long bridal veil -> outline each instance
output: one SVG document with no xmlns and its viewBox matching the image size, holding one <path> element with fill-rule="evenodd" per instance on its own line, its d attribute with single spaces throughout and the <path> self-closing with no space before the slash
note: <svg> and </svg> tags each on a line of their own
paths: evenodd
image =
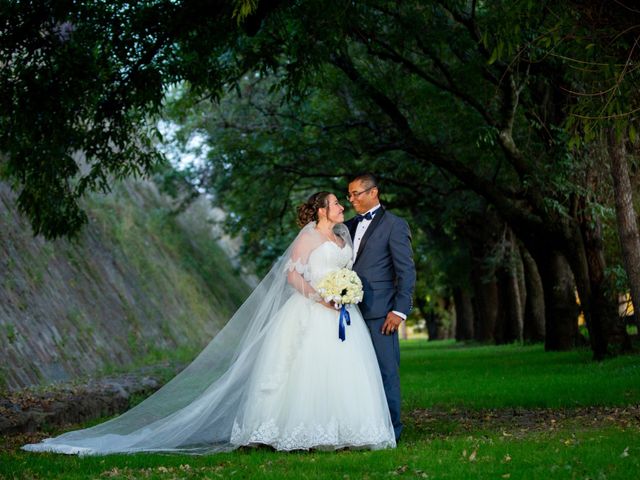
<svg viewBox="0 0 640 480">
<path fill-rule="evenodd" d="M 310 253 L 326 240 L 315 228 L 315 223 L 311 222 L 301 230 L 296 238 L 226 325 L 212 340 L 190 365 L 159 390 L 140 404 L 116 418 L 90 428 L 69 432 L 42 442 L 23 446 L 27 451 L 50 451 L 74 454 L 103 454 L 121 452 L 153 451 L 195 453 L 199 454 L 232 450 L 230 439 L 234 421 L 244 402 L 252 400 L 244 398 L 246 381 L 253 368 L 266 332 L 276 327 L 277 311 L 297 291 L 310 297 L 315 292 L 305 279 L 306 266 Z M 334 232 L 346 242 L 352 241 L 345 225 L 336 225 Z"/>
</svg>

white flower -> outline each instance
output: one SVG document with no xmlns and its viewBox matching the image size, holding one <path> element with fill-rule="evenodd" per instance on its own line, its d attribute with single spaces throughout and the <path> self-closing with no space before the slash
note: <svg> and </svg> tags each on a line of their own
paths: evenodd
<svg viewBox="0 0 640 480">
<path fill-rule="evenodd" d="M 358 276 L 354 271 L 344 268 L 329 273 L 319 282 L 316 288 L 321 297 L 327 302 L 334 302 L 337 309 L 346 304 L 355 304 L 361 302 L 363 297 L 363 292 L 362 283 Z"/>
</svg>

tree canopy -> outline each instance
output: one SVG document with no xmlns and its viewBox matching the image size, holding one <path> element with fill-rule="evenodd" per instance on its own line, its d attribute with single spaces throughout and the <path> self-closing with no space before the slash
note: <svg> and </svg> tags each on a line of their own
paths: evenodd
<svg viewBox="0 0 640 480">
<path fill-rule="evenodd" d="M 408 216 L 420 240 L 418 263 L 432 276 L 431 288 L 483 290 L 493 281 L 498 287 L 482 295 L 488 298 L 505 290 L 503 311 L 487 306 L 484 315 L 492 318 L 487 333 L 506 339 L 520 337 L 523 327 L 499 326 L 506 313 L 526 310 L 517 277 L 531 255 L 543 284 L 548 349 L 568 349 L 576 337 L 574 287 L 578 292 L 596 357 L 606 355 L 608 342 L 620 335 L 611 272 L 619 261 L 617 248 L 605 248 L 607 236 L 615 230 L 612 197 L 620 192 L 603 179 L 602 151 L 611 143 L 601 133 L 614 128 L 616 146 L 635 151 L 637 96 L 635 88 L 639 12 L 623 1 L 604 5 L 595 1 L 558 2 L 449 0 L 395 2 L 383 1 L 308 0 L 301 2 L 221 2 L 183 1 L 47 3 L 45 9 L 23 1 L 3 7 L 0 88 L 3 92 L 0 141 L 2 173 L 20 190 L 19 204 L 37 231 L 51 237 L 76 231 L 84 219 L 77 200 L 89 189 L 107 188 L 112 178 L 147 171 L 160 160 L 144 130 L 152 129 L 150 119 L 165 113 L 182 125 L 182 139 L 195 129 L 209 142 L 208 161 L 195 175 L 229 213 L 227 228 L 244 236 L 246 251 L 265 268 L 291 234 L 293 206 L 315 188 L 343 190 L 350 175 L 367 169 L 380 175 L 385 202 Z M 164 93 L 173 84 L 184 94 L 163 110 Z"/>
<path fill-rule="evenodd" d="M 50 238 L 77 232 L 87 218 L 77 202 L 88 190 L 107 190 L 113 179 L 147 172 L 162 159 L 151 143 L 156 130 L 149 118 L 157 115 L 161 108 L 166 87 L 176 82 L 185 82 L 215 99 L 227 82 L 233 82 L 240 72 L 232 48 L 245 34 L 234 17 L 234 6 L 228 2 L 154 0 L 137 2 L 91 1 L 1 2 L 0 11 L 0 128 L 1 175 L 12 182 L 20 194 L 18 205 L 30 220 L 35 232 Z M 254 17 L 248 16 L 244 23 L 251 27 Z"/>
</svg>

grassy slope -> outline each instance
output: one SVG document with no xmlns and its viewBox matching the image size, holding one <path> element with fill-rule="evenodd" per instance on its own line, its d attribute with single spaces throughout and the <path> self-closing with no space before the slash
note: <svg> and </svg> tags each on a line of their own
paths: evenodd
<svg viewBox="0 0 640 480">
<path fill-rule="evenodd" d="M 263 449 L 252 449 L 217 455 L 197 457 L 177 455 L 120 455 L 92 458 L 81 458 L 47 454 L 27 454 L 16 450 L 0 453 L 0 475 L 4 478 L 155 478 L 159 479 L 248 478 L 465 478 L 511 478 L 515 479 L 568 478 L 632 479 L 640 470 L 640 429 L 638 421 L 618 424 L 614 422 L 594 425 L 577 420 L 526 431 L 515 431 L 503 425 L 466 430 L 441 422 L 419 425 L 410 413 L 412 409 L 469 409 L 549 406 L 570 407 L 577 405 L 628 405 L 640 403 L 640 364 L 638 356 L 623 356 L 598 364 L 589 361 L 589 352 L 545 353 L 540 346 L 460 347 L 447 343 L 433 344 L 418 341 L 403 343 L 402 375 L 406 429 L 403 440 L 397 449 L 374 452 L 343 451 L 335 453 L 315 452 L 281 453 Z"/>
</svg>

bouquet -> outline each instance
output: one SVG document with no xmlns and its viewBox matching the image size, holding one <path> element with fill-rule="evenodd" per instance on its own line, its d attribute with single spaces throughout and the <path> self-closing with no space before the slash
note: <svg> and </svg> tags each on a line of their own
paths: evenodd
<svg viewBox="0 0 640 480">
<path fill-rule="evenodd" d="M 343 268 L 330 273 L 322 279 L 317 286 L 317 290 L 320 296 L 327 302 L 333 302 L 338 309 L 347 304 L 355 304 L 361 302 L 363 297 L 363 289 L 361 280 L 353 270 Z"/>
<path fill-rule="evenodd" d="M 342 342 L 346 339 L 346 330 L 345 323 L 350 326 L 350 315 L 345 305 L 354 304 L 361 302 L 363 298 L 363 292 L 362 283 L 358 276 L 354 271 L 344 268 L 330 273 L 320 281 L 317 287 L 317 291 L 322 298 L 327 302 L 333 302 L 336 309 L 340 309 L 339 326 L 339 337 Z"/>
</svg>

